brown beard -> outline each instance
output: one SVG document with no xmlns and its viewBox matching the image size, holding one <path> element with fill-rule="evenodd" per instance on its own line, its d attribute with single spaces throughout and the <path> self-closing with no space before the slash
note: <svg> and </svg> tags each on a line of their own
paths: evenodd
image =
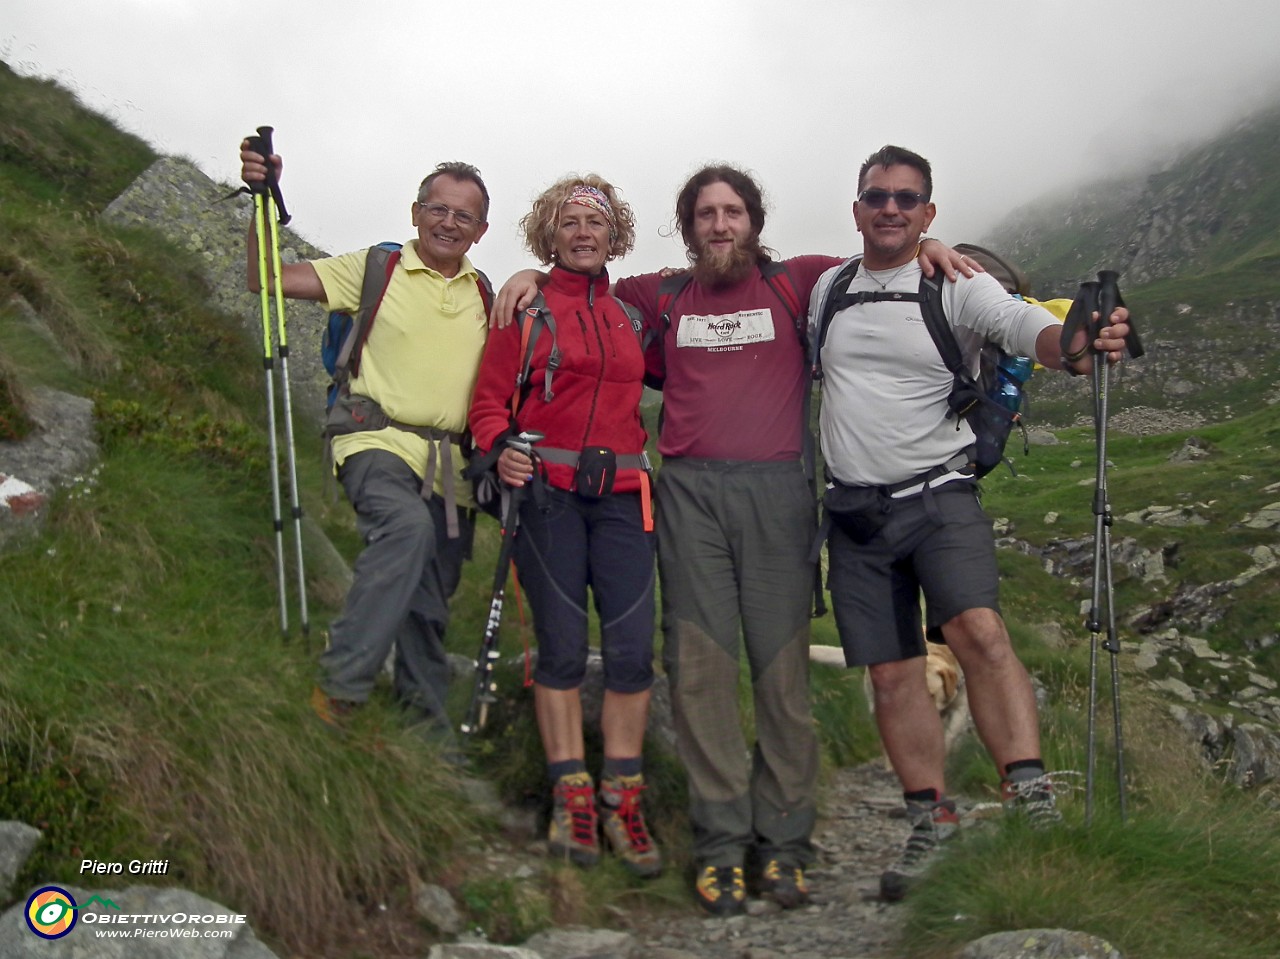
<svg viewBox="0 0 1280 959">
<path fill-rule="evenodd" d="M 749 246 L 745 247 L 736 242 L 727 254 L 719 254 L 710 251 L 703 247 L 693 265 L 694 278 L 699 284 L 713 288 L 720 288 L 734 285 L 746 279 L 756 267 L 762 255 L 757 238 L 753 237 L 749 242 Z"/>
</svg>

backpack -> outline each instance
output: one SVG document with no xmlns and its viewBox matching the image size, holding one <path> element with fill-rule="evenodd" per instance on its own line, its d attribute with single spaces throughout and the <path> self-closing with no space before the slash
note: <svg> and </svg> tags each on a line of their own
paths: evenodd
<svg viewBox="0 0 1280 959">
<path fill-rule="evenodd" d="M 920 303 L 923 320 L 953 380 L 951 391 L 948 397 L 949 417 L 965 418 L 976 436 L 972 454 L 976 478 L 982 478 L 1003 461 L 1016 476 L 1012 463 L 1003 455 L 1009 435 L 1015 425 L 1022 430 L 1024 454 L 1030 450 L 1023 414 L 1027 405 L 1024 387 L 1035 365 L 1030 358 L 1009 355 L 995 342 L 988 340 L 981 347 L 979 375 L 975 379 L 965 368 L 960 348 L 942 307 L 942 276 L 922 277 L 918 293 L 863 291 L 851 294 L 847 291 L 861 262 L 861 256 L 854 256 L 842 266 L 829 287 L 821 305 L 809 355 L 812 377 L 816 382 L 822 379 L 821 352 L 832 317 L 849 306 L 870 302 L 899 301 Z"/>
<path fill-rule="evenodd" d="M 473 457 L 464 475 L 472 482 L 474 500 L 480 508 L 501 521 L 502 485 L 497 476 L 496 463 L 507 437 L 516 433 L 516 419 L 519 410 L 532 391 L 532 362 L 538 340 L 545 329 L 550 334 L 551 342 L 547 365 L 543 381 L 543 401 L 549 403 L 554 397 L 553 380 L 562 358 L 557 339 L 555 318 L 547 305 L 541 291 L 519 315 L 521 366 L 516 378 L 511 398 L 509 429 L 496 438 L 490 450 L 482 457 Z M 652 332 L 646 332 L 641 312 L 616 297 L 611 297 L 627 317 L 644 353 L 652 337 Z"/>
<path fill-rule="evenodd" d="M 324 368 L 332 377 L 326 391 L 326 411 L 331 408 L 350 380 L 358 375 L 361 356 L 381 303 L 400 258 L 401 243 L 384 241 L 368 249 L 359 307 L 355 316 L 345 311 L 330 311 L 321 339 L 321 357 Z M 477 285 L 486 315 L 491 311 L 493 298 L 492 286 L 485 273 L 478 271 Z"/>
</svg>

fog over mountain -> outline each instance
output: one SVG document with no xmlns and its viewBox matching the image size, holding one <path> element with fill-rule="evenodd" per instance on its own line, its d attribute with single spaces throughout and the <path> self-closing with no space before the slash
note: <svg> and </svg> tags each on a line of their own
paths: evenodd
<svg viewBox="0 0 1280 959">
<path fill-rule="evenodd" d="M 1052 189 L 1115 169 L 1156 164 L 1280 92 L 1273 42 L 1280 24 L 1280 6 L 1269 0 L 1172 1 L 1159 5 L 1093 0 L 971 0 L 967 3 L 803 0 L 781 7 L 768 0 L 657 0 L 638 8 L 555 0 L 533 5 L 494 0 L 464 8 L 414 0 L 391 0 L 369 7 L 317 0 L 306 7 L 248 2 L 8 0 L 0 35 L 0 54 L 21 73 L 53 76 L 162 150 L 191 156 L 215 178 L 237 177 L 236 143 L 258 124 L 273 123 L 287 165 L 284 186 L 297 229 L 326 249 L 341 251 L 409 234 L 409 208 L 417 182 L 440 159 L 466 159 L 482 169 L 493 196 L 490 231 L 475 251 L 476 261 L 497 277 L 529 263 L 514 226 L 536 193 L 567 171 L 596 170 L 618 184 L 638 211 L 638 249 L 616 270 L 634 272 L 683 261 L 683 249 L 669 234 L 674 194 L 686 175 L 704 162 L 727 159 L 757 172 L 773 203 L 764 239 L 782 254 L 850 251 L 858 244 L 849 213 L 860 159 L 888 141 L 915 149 L 934 161 L 940 214 L 934 232 L 947 240 L 973 239 L 1014 208 Z"/>
</svg>

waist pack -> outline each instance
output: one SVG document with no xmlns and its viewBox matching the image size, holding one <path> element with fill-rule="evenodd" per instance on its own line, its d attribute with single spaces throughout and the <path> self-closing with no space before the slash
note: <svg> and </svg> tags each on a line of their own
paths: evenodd
<svg viewBox="0 0 1280 959">
<path fill-rule="evenodd" d="M 892 507 L 892 500 L 886 489 L 879 487 L 855 487 L 833 482 L 824 492 L 823 507 L 827 517 L 857 544 L 866 544 L 887 523 Z"/>
</svg>

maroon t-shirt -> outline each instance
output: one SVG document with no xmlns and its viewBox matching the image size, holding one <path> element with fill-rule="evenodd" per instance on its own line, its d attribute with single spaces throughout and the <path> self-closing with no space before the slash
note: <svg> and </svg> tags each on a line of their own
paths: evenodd
<svg viewBox="0 0 1280 959">
<path fill-rule="evenodd" d="M 664 418 L 657 449 L 665 457 L 687 456 L 723 460 L 778 461 L 801 457 L 803 396 L 807 382 L 797 323 L 804 327 L 810 292 L 822 272 L 842 262 L 836 257 L 803 256 L 783 261 L 801 308 L 797 319 L 759 271 L 735 285 L 715 290 L 691 281 L 679 294 L 670 308 L 670 327 L 664 330 L 658 306 L 660 275 L 648 274 L 617 281 L 615 291 L 620 298 L 641 310 L 649 326 L 661 337 L 661 349 L 655 341 L 646 355 L 647 373 L 664 381 Z"/>
</svg>

